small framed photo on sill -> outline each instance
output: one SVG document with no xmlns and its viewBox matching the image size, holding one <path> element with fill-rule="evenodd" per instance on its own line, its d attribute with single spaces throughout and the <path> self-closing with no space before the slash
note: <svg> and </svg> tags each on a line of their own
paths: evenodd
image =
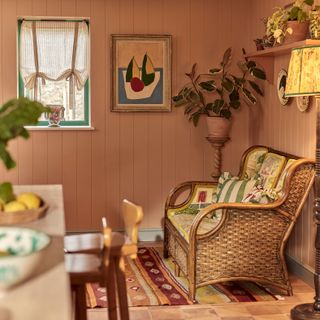
<svg viewBox="0 0 320 320">
<path fill-rule="evenodd" d="M 112 56 L 111 103 L 111 111 L 122 112 L 171 112 L 171 35 L 112 35 Z"/>
</svg>

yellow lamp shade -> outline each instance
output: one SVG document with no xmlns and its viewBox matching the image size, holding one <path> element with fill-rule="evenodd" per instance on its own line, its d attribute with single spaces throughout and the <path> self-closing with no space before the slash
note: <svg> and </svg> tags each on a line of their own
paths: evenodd
<svg viewBox="0 0 320 320">
<path fill-rule="evenodd" d="M 310 46 L 308 47 L 296 48 L 292 49 L 290 62 L 289 64 L 288 75 L 286 83 L 285 96 L 288 97 L 297 96 L 301 96 L 320 95 L 320 46 Z"/>
</svg>

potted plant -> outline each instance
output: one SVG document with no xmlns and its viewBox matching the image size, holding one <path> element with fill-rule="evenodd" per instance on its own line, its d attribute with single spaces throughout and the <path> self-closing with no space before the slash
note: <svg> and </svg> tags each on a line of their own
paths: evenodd
<svg viewBox="0 0 320 320">
<path fill-rule="evenodd" d="M 309 12 L 309 26 L 310 38 L 313 39 L 320 39 L 320 6 L 315 6 L 315 8 Z"/>
<path fill-rule="evenodd" d="M 242 97 L 251 104 L 255 104 L 257 100 L 254 93 L 263 96 L 263 91 L 257 83 L 256 79 L 266 80 L 266 76 L 265 72 L 257 66 L 255 62 L 246 58 L 242 61 L 237 62 L 241 71 L 241 75 L 235 75 L 229 71 L 230 67 L 232 49 L 228 48 L 224 53 L 223 58 L 218 67 L 210 69 L 208 74 L 196 74 L 196 64 L 193 65 L 191 72 L 186 74 L 189 80 L 182 88 L 177 95 L 173 97 L 173 102 L 176 107 L 185 106 L 184 113 L 193 124 L 197 126 L 200 116 L 204 115 L 207 116 L 209 135 L 214 136 L 227 136 L 233 109 L 237 109 L 241 106 Z M 226 132 L 216 132 L 216 128 L 224 130 L 226 126 Z M 212 133 L 211 129 L 215 130 Z"/>
<path fill-rule="evenodd" d="M 305 6 L 312 6 L 315 0 L 296 0 L 292 5 L 285 8 L 278 7 L 274 8 L 276 9 L 270 17 L 268 17 L 266 25 L 266 35 L 268 39 L 273 39 L 275 44 L 289 43 L 306 39 L 308 32 L 309 22 L 309 18 L 308 11 Z"/>
<path fill-rule="evenodd" d="M 26 139 L 30 136 L 25 126 L 37 124 L 39 116 L 45 112 L 50 112 L 49 108 L 43 106 L 41 103 L 24 98 L 20 98 L 18 99 L 13 99 L 7 102 L 0 107 L 0 158 L 7 169 L 11 169 L 15 167 L 16 163 L 12 158 L 7 148 L 9 141 L 20 136 Z M 0 184 L 0 199 L 5 199 L 9 201 L 12 197 L 12 187 L 10 183 L 6 182 Z"/>
</svg>

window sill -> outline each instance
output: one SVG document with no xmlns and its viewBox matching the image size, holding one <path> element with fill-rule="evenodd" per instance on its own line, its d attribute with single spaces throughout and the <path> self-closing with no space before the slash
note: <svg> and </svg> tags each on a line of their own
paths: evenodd
<svg viewBox="0 0 320 320">
<path fill-rule="evenodd" d="M 34 131 L 92 131 L 96 130 L 94 127 L 90 126 L 77 126 L 59 127 L 54 127 L 36 126 L 27 126 L 25 127 L 27 130 Z"/>
</svg>

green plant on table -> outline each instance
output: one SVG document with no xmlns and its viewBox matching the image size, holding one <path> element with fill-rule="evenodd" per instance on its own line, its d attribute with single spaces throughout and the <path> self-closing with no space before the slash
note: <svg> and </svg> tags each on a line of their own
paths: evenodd
<svg viewBox="0 0 320 320">
<path fill-rule="evenodd" d="M 21 136 L 25 139 L 29 139 L 29 133 L 25 127 L 29 125 L 36 125 L 41 114 L 45 112 L 50 112 L 50 108 L 43 106 L 41 103 L 24 98 L 17 99 L 12 99 L 1 106 L 0 111 L 0 157 L 7 169 L 11 169 L 15 167 L 16 163 L 12 158 L 8 150 L 7 149 L 9 141 Z M 0 198 L 6 201 L 10 201 L 12 198 L 12 187 L 10 183 L 6 182 L 0 185 Z"/>
<path fill-rule="evenodd" d="M 202 115 L 222 117 L 230 119 L 232 114 L 232 109 L 238 109 L 241 104 L 241 95 L 251 104 L 255 104 L 257 100 L 254 93 L 263 96 L 263 91 L 257 83 L 257 79 L 265 80 L 266 76 L 265 72 L 257 66 L 255 62 L 246 58 L 238 62 L 238 66 L 241 71 L 241 75 L 235 75 L 230 72 L 231 57 L 232 51 L 229 47 L 224 53 L 223 58 L 218 67 L 210 69 L 208 74 L 196 74 L 196 62 L 192 67 L 191 73 L 185 73 L 189 80 L 182 88 L 177 95 L 172 98 L 175 107 L 185 106 L 184 113 L 193 124 L 197 126 L 200 116 Z"/>
</svg>

